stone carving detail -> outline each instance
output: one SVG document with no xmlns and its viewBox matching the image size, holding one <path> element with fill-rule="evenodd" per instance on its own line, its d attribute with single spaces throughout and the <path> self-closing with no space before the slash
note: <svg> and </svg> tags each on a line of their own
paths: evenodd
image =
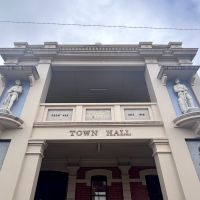
<svg viewBox="0 0 200 200">
<path fill-rule="evenodd" d="M 188 89 L 184 84 L 181 84 L 179 79 L 177 79 L 175 80 L 174 91 L 177 93 L 178 97 L 178 103 L 182 113 L 185 114 L 185 113 L 193 111 L 193 110 L 197 108 L 194 105 L 193 99 L 191 95 L 189 94 Z"/>
<path fill-rule="evenodd" d="M 93 121 L 98 120 L 96 121 L 101 120 L 110 120 L 112 119 L 111 114 L 111 110 L 109 109 L 86 109 L 86 117 L 85 119 L 90 121 L 95 120 Z"/>
<path fill-rule="evenodd" d="M 63 110 L 59 109 L 50 109 L 49 111 L 48 109 L 47 117 L 46 121 L 72 121 L 73 110 L 71 109 L 64 109 L 66 110 L 62 109 Z"/>
<path fill-rule="evenodd" d="M 149 120 L 150 118 L 148 109 L 124 109 L 125 120 Z"/>
<path fill-rule="evenodd" d="M 20 80 L 16 80 L 14 85 L 7 90 L 6 97 L 2 103 L 2 105 L 0 109 L 0 130 L 8 129 L 13 128 L 20 128 L 24 121 L 17 117 L 12 114 L 11 109 L 16 102 L 23 91 L 23 86 L 22 88 L 21 82 Z"/>
<path fill-rule="evenodd" d="M 14 85 L 10 88 L 8 89 L 6 98 L 5 99 L 3 102 L 3 105 L 0 111 L 8 114 L 11 114 L 11 109 L 16 101 L 17 101 L 19 96 L 22 92 L 23 91 L 23 87 L 21 86 L 21 82 L 20 80 L 16 80 Z"/>
</svg>

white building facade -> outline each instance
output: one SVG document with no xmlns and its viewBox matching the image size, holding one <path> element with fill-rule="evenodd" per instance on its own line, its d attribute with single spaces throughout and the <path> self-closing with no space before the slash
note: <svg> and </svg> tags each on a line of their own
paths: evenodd
<svg viewBox="0 0 200 200">
<path fill-rule="evenodd" d="M 105 45 L 101 44 L 89 45 L 62 45 L 55 42 L 46 42 L 41 45 L 31 45 L 27 43 L 15 43 L 14 48 L 0 48 L 0 53 L 5 63 L 0 68 L 1 79 L 0 92 L 0 200 L 50 200 L 54 199 L 63 200 L 200 200 L 200 138 L 200 111 L 199 107 L 200 95 L 200 80 L 197 74 L 199 67 L 191 63 L 197 52 L 197 48 L 183 48 L 181 42 L 170 42 L 169 44 L 159 45 L 146 42 L 131 45 Z"/>
</svg>

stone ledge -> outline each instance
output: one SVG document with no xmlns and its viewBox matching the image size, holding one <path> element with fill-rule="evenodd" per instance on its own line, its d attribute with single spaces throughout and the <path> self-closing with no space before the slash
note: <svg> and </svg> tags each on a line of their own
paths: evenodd
<svg viewBox="0 0 200 200">
<path fill-rule="evenodd" d="M 21 128 L 22 123 L 23 125 L 23 120 L 21 120 L 21 119 L 10 114 L 4 113 L 0 113 L 0 128 L 1 130 L 8 129 L 12 129 Z"/>
<path fill-rule="evenodd" d="M 89 126 L 160 126 L 158 127 L 163 126 L 163 122 L 161 121 L 137 121 L 133 122 L 36 122 L 34 123 L 34 127 L 66 127 Z"/>
<path fill-rule="evenodd" d="M 199 134 L 200 132 L 200 125 L 199 127 L 200 121 L 200 111 L 195 111 L 197 112 L 190 112 L 182 115 L 173 120 L 173 121 L 177 127 L 186 128 L 190 128 L 194 130 L 196 134 Z"/>
</svg>

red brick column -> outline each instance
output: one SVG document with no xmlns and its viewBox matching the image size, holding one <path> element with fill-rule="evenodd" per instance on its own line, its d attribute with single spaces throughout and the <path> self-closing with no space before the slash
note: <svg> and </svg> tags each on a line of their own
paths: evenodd
<svg viewBox="0 0 200 200">
<path fill-rule="evenodd" d="M 135 183 L 130 183 L 131 192 L 131 196 L 132 200 L 146 200 L 150 199 L 148 197 L 148 192 L 146 186 L 142 185 L 142 183 L 138 182 L 133 182 Z"/>
<path fill-rule="evenodd" d="M 108 186 L 108 200 L 123 200 L 123 194 L 122 183 L 112 183 L 111 186 Z"/>
<path fill-rule="evenodd" d="M 135 182 L 130 182 L 131 194 L 131 199 L 134 200 L 149 200 L 148 190 L 147 189 L 146 185 L 144 185 L 142 184 L 142 180 L 141 180 L 137 182 L 133 181 Z M 155 169 L 155 167 L 148 167 L 138 166 L 136 167 L 132 167 L 129 171 L 129 175 L 130 179 L 138 179 L 142 178 L 140 176 L 140 171 L 147 169 Z"/>
<path fill-rule="evenodd" d="M 77 183 L 76 186 L 76 190 L 75 199 L 78 200 L 90 200 L 90 186 L 87 186 L 86 183 Z"/>
</svg>

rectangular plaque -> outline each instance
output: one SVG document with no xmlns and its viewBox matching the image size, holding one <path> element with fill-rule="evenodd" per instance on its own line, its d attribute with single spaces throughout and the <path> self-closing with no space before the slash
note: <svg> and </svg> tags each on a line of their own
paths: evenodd
<svg viewBox="0 0 200 200">
<path fill-rule="evenodd" d="M 111 109 L 86 109 L 86 114 L 85 119 L 91 121 L 95 120 L 94 121 L 106 120 L 110 120 L 112 119 L 111 114 Z"/>
<path fill-rule="evenodd" d="M 150 118 L 148 109 L 124 109 L 125 120 L 149 120 Z"/>
<path fill-rule="evenodd" d="M 200 181 L 200 140 L 186 140 L 187 145 L 189 149 L 190 154 L 192 158 L 193 163 L 195 167 L 197 174 L 199 178 Z"/>
<path fill-rule="evenodd" d="M 45 120 L 50 121 L 72 121 L 72 119 L 73 109 L 50 109 L 48 110 L 47 119 Z"/>
</svg>

